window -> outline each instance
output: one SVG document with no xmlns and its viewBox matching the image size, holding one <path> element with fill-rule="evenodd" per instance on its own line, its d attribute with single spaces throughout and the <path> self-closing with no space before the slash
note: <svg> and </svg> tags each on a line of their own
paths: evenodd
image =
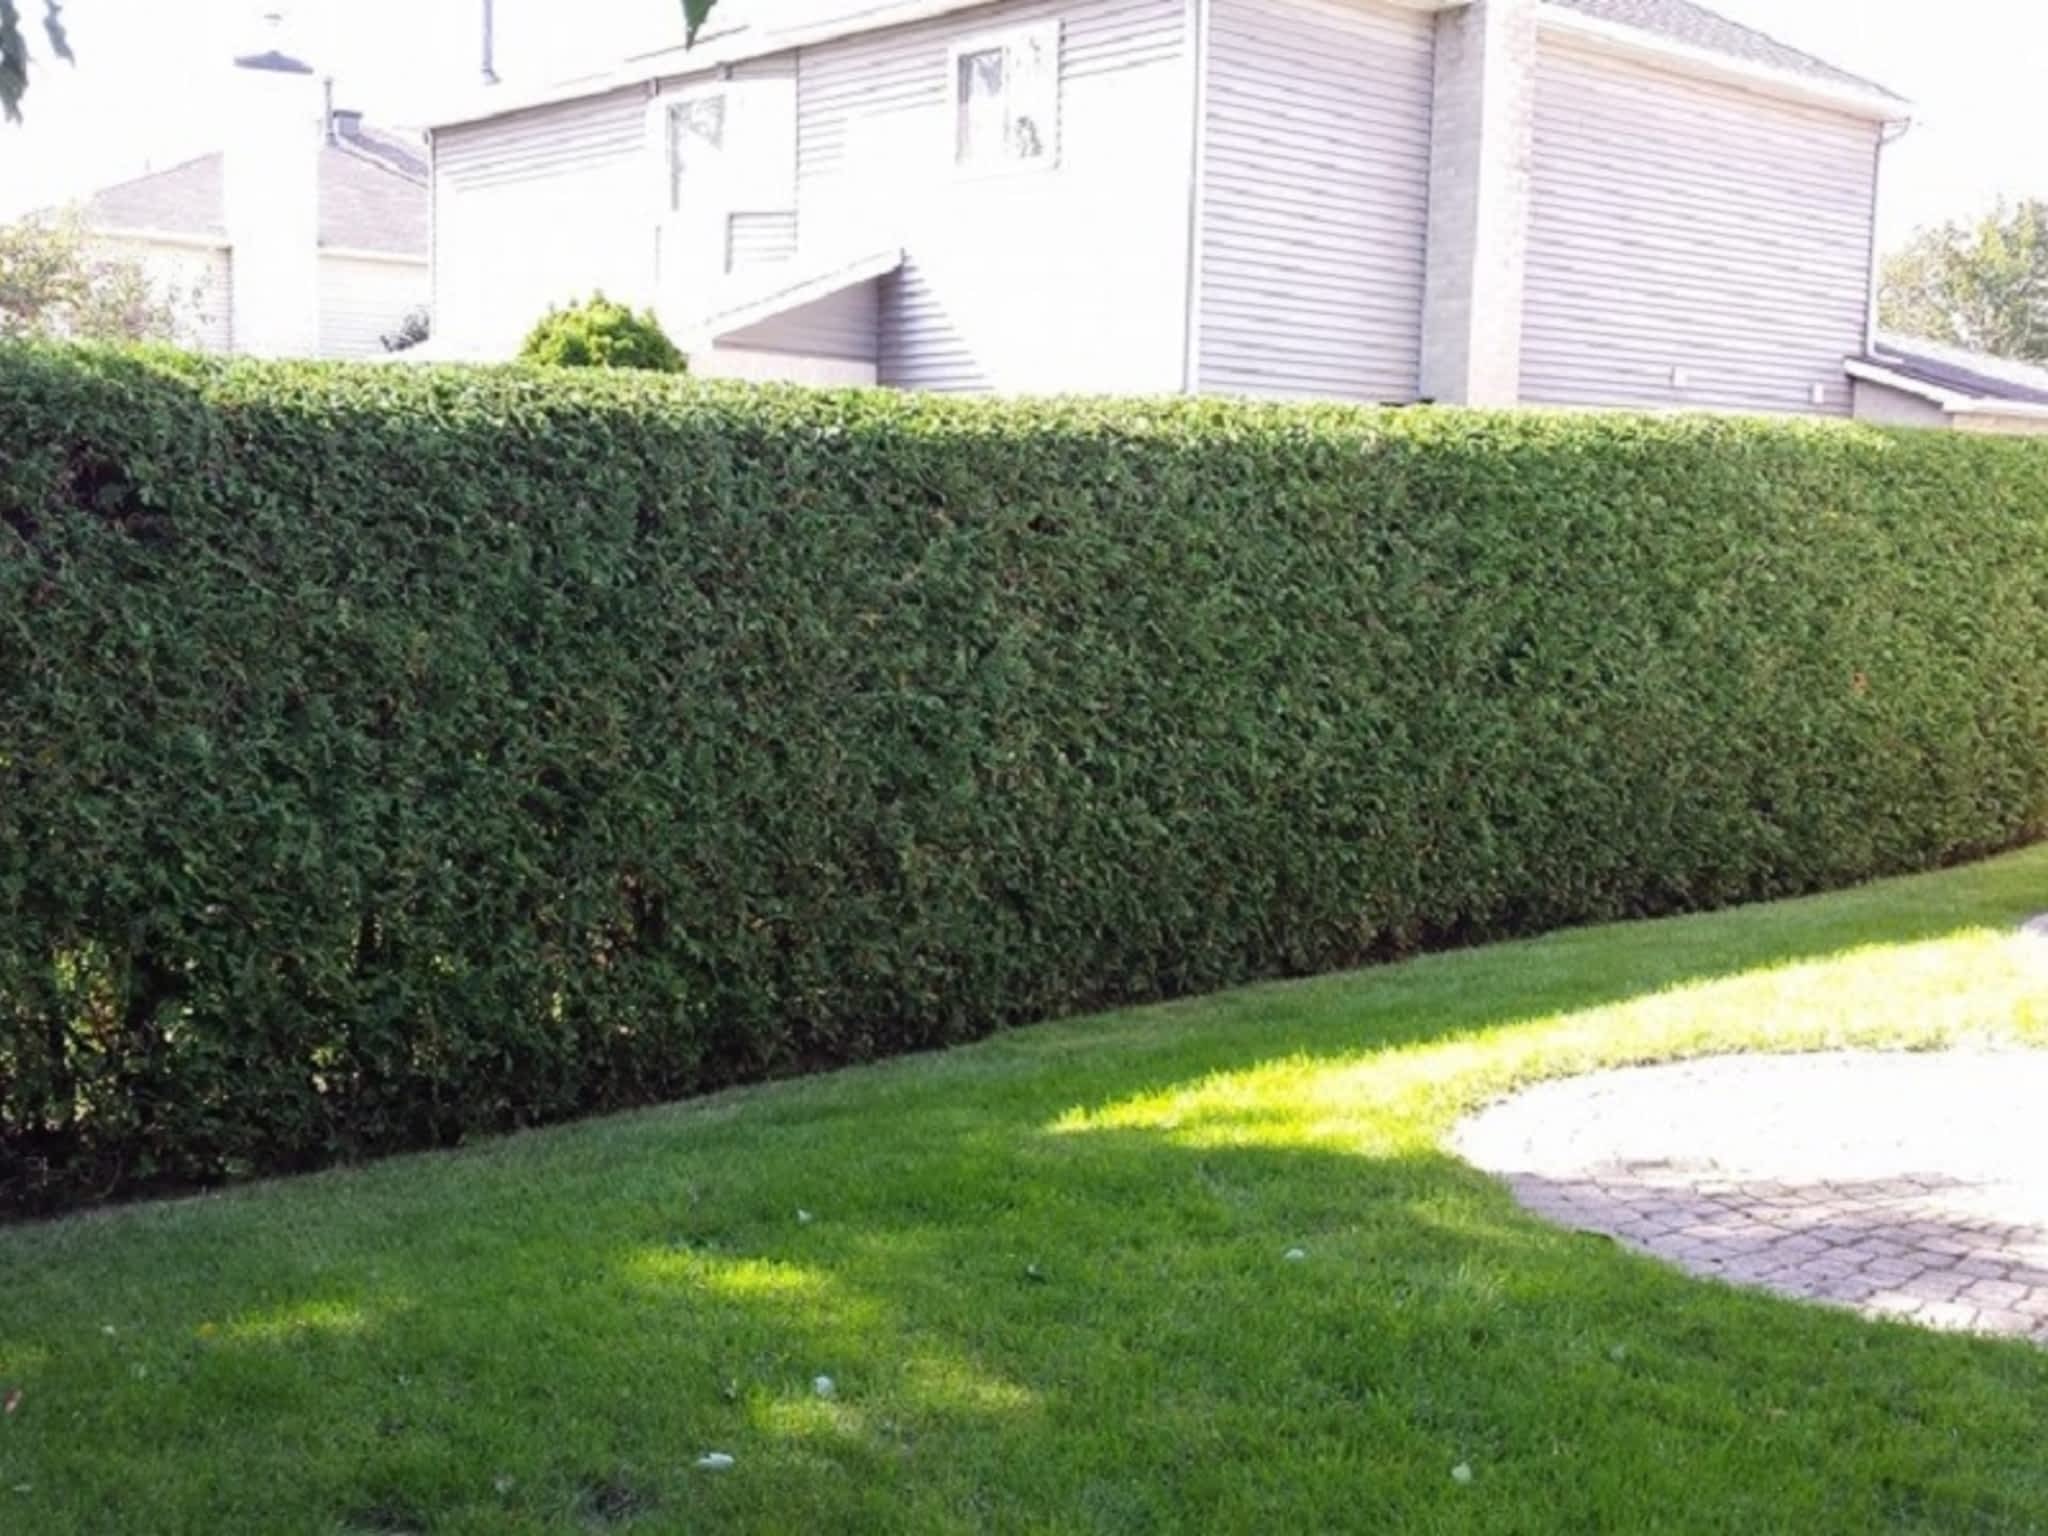
<svg viewBox="0 0 2048 1536">
<path fill-rule="evenodd" d="M 682 212 L 685 184 L 701 189 L 717 176 L 722 163 L 726 132 L 726 100 L 724 94 L 709 94 L 681 99 L 667 109 L 668 211 Z"/>
<path fill-rule="evenodd" d="M 964 171 L 993 171 L 1051 167 L 1056 158 L 1059 79 L 1059 26 L 1053 23 L 971 41 L 955 48 L 951 56 L 951 88 L 955 122 L 955 163 Z"/>
</svg>

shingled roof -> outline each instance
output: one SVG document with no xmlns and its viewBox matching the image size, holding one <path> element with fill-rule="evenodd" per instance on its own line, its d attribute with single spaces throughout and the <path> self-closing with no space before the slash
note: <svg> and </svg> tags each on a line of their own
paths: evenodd
<svg viewBox="0 0 2048 1536">
<path fill-rule="evenodd" d="M 2001 402 L 2048 407 L 2048 368 L 1970 351 L 1919 338 L 1882 333 L 1866 356 L 1870 363 L 1945 396 L 1987 407 Z"/>
<path fill-rule="evenodd" d="M 1731 20 L 1689 0 L 1547 0 L 1551 4 L 1600 20 L 1631 28 L 1722 55 L 1826 83 L 1879 94 L 1903 101 L 1885 88 L 1781 42 L 1764 33 Z"/>
<path fill-rule="evenodd" d="M 175 165 L 165 170 L 100 190 L 86 202 L 82 211 L 85 222 L 95 228 L 158 231 L 180 235 L 225 237 L 223 157 L 217 153 Z"/>
<path fill-rule="evenodd" d="M 429 233 L 427 163 L 415 143 L 364 123 L 358 113 L 336 113 L 334 141 L 321 147 L 320 160 L 320 245 L 427 257 Z M 224 156 L 215 152 L 100 191 L 85 202 L 82 215 L 89 226 L 104 230 L 150 231 L 201 238 L 226 239 Z"/>
</svg>

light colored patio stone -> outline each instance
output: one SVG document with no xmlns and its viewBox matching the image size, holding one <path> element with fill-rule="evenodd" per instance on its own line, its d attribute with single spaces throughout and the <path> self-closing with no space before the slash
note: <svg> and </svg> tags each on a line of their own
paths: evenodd
<svg viewBox="0 0 2048 1536">
<path fill-rule="evenodd" d="M 1501 1176 L 1530 1210 L 1568 1227 L 1607 1234 L 1692 1273 L 1949 1330 L 2048 1340 L 2048 1113 L 2048 1053 L 1960 1051 L 1942 1054 L 1834 1053 L 1808 1056 L 1727 1058 L 1606 1073 L 1539 1086 L 1469 1119 L 1458 1131 L 1456 1148 L 1473 1163 Z"/>
</svg>

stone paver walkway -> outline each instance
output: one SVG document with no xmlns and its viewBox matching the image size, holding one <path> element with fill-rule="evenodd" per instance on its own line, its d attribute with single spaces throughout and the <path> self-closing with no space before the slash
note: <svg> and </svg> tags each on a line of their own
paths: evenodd
<svg viewBox="0 0 2048 1536">
<path fill-rule="evenodd" d="M 1454 1146 L 1469 1162 L 1502 1176 L 1529 1210 L 1572 1228 L 1603 1233 L 1697 1274 L 1941 1328 L 2026 1337 L 2048 1345 L 2048 1051 L 1895 1055 L 1866 1053 L 1730 1058 L 1605 1073 L 1537 1086 L 1464 1122 Z"/>
</svg>

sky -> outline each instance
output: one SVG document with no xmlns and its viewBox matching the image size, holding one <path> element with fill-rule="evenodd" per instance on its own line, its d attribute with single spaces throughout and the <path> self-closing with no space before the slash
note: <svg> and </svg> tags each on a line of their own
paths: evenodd
<svg viewBox="0 0 2048 1536">
<path fill-rule="evenodd" d="M 79 62 L 33 69 L 25 127 L 0 124 L 0 218 L 82 196 L 94 188 L 216 148 L 224 136 L 218 104 L 230 58 L 274 39 L 336 80 L 340 103 L 393 123 L 421 123 L 443 105 L 475 94 L 482 0 L 67 0 L 65 10 Z M 1724 13 L 1876 81 L 1916 102 L 1916 126 L 1887 153 L 1880 238 L 1890 249 L 1923 224 L 1976 214 L 2000 196 L 2048 195 L 2048 121 L 2041 112 L 2042 61 L 2048 60 L 2048 0 L 1708 0 Z M 499 71 L 507 84 L 542 83 L 601 68 L 630 53 L 680 41 L 679 0 L 498 0 Z M 275 30 L 262 18 L 266 10 L 285 13 Z M 39 12 L 41 0 L 22 0 L 23 11 Z"/>
</svg>

